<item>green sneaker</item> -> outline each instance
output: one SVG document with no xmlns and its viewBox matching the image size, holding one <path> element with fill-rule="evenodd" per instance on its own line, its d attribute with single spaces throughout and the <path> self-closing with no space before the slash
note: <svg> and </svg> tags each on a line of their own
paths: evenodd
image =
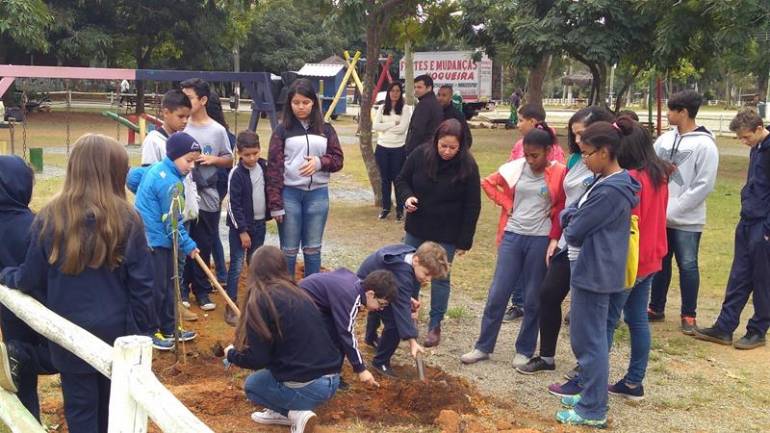
<svg viewBox="0 0 770 433">
<path fill-rule="evenodd" d="M 573 408 L 578 404 L 581 399 L 581 395 L 579 394 L 575 394 L 577 395 L 566 396 L 560 399 L 561 405 L 566 408 L 570 408 L 569 409 Z"/>
<path fill-rule="evenodd" d="M 593 420 L 584 418 L 576 413 L 574 409 L 567 409 L 569 410 L 558 411 L 556 414 L 556 420 L 560 423 L 570 425 L 594 427 L 595 428 L 603 429 L 607 427 L 607 417 L 599 420 Z"/>
</svg>

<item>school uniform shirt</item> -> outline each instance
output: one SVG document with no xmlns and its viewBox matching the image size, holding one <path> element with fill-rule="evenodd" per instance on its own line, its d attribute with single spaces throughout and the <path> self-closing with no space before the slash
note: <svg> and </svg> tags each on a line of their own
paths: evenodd
<svg viewBox="0 0 770 433">
<path fill-rule="evenodd" d="M 141 152 L 141 164 L 143 167 L 152 165 L 162 161 L 166 156 L 166 146 L 168 135 L 166 131 L 161 127 L 148 133 L 142 145 Z M 193 179 L 191 172 L 183 178 L 184 194 L 184 207 L 182 213 L 184 222 L 197 219 L 199 210 L 197 187 Z"/>
<path fill-rule="evenodd" d="M 31 200 L 34 180 L 32 172 L 24 160 L 16 156 L 0 156 L 0 238 L 2 242 L 0 246 L 0 270 L 20 265 L 24 260 L 30 239 L 30 228 L 34 219 L 34 215 L 28 206 Z M 18 336 L 27 335 L 34 335 L 33 331 L 4 306 L 0 303 L 0 315 L 1 325 L 7 339 L 14 339 Z"/>
<path fill-rule="evenodd" d="M 183 132 L 192 136 L 201 146 L 202 154 L 220 157 L 232 158 L 233 154 L 229 145 L 229 138 L 225 128 L 210 118 L 206 124 L 196 124 L 189 121 Z M 192 174 L 198 188 L 199 207 L 201 211 L 212 212 L 218 212 L 220 208 L 221 197 L 217 189 L 218 175 L 218 167 L 212 166 L 196 165 Z"/>
<path fill-rule="evenodd" d="M 173 249 L 173 230 L 171 218 L 163 216 L 169 213 L 176 188 L 182 184 L 182 176 L 174 163 L 166 156 L 161 162 L 149 167 L 134 168 L 130 170 L 127 179 L 127 188 L 136 194 L 134 206 L 143 220 L 148 245 L 152 248 L 160 248 Z M 195 242 L 191 239 L 181 220 L 181 213 L 177 229 L 179 237 L 179 247 L 185 255 L 189 255 L 197 247 Z"/>
<path fill-rule="evenodd" d="M 516 194 L 514 195 L 513 208 L 506 226 L 505 231 L 527 236 L 548 236 L 551 231 L 550 211 L 552 202 L 545 179 L 545 173 L 534 174 L 529 164 L 525 164 L 521 175 L 516 185 Z"/>
<path fill-rule="evenodd" d="M 44 235 L 41 242 L 42 221 L 38 218 L 33 225 L 30 245 L 23 264 L 18 267 L 5 269 L 0 275 L 0 283 L 20 290 L 33 296 L 58 315 L 83 328 L 110 345 L 119 337 L 130 335 L 149 335 L 154 328 L 154 281 L 152 257 L 148 248 L 142 223 L 137 214 L 130 212 L 126 217 L 126 229 L 120 265 L 114 269 L 104 266 L 97 269 L 86 267 L 79 275 L 67 275 L 61 272 L 59 263 L 49 264 L 51 249 L 50 235 Z M 96 374 L 96 370 L 87 363 L 60 346 L 50 343 L 51 362 L 61 373 Z M 92 215 L 81 222 L 95 230 L 96 221 Z"/>
<path fill-rule="evenodd" d="M 306 291 L 311 297 L 325 319 L 334 324 L 334 329 L 329 329 L 335 334 L 332 339 L 339 339 L 345 355 L 356 373 L 364 371 L 366 367 L 359 349 L 357 339 L 354 333 L 357 315 L 362 306 L 366 304 L 366 293 L 357 275 L 346 268 L 340 268 L 330 272 L 317 273 L 304 278 L 298 283 L 299 287 Z"/>
<path fill-rule="evenodd" d="M 270 318 L 267 302 L 264 298 L 258 306 L 274 336 L 272 341 L 266 341 L 250 328 L 246 326 L 247 340 L 247 347 L 240 351 L 231 349 L 227 354 L 228 361 L 240 367 L 255 370 L 268 369 L 278 382 L 308 383 L 326 375 L 339 373 L 341 356 L 328 334 L 326 327 L 320 312 L 310 298 L 298 297 L 290 293 L 283 287 L 275 285 L 266 288 L 278 314 L 277 321 Z M 278 327 L 281 331 L 281 337 L 275 331 Z"/>
<path fill-rule="evenodd" d="M 565 194 L 565 207 L 569 207 L 579 199 L 593 182 L 596 175 L 588 169 L 581 157 L 567 172 L 563 182 L 563 186 Z M 566 241 L 563 234 L 559 239 L 557 246 L 562 251 L 566 250 Z"/>
<path fill-rule="evenodd" d="M 282 191 L 284 186 L 296 188 L 309 191 L 328 186 L 330 174 L 342 170 L 344 158 L 337 134 L 333 127 L 327 123 L 322 126 L 320 135 L 309 130 L 309 125 L 299 122 L 295 122 L 288 130 L 280 123 L 273 132 L 269 145 L 267 175 L 267 189 L 269 208 L 272 217 L 284 215 Z M 306 162 L 305 157 L 315 157 L 317 171 L 311 176 L 300 176 L 300 169 Z"/>
<path fill-rule="evenodd" d="M 410 122 L 413 110 L 413 107 L 405 104 L 402 108 L 401 114 L 396 114 L 395 109 L 391 109 L 390 114 L 384 114 L 384 105 L 379 108 L 375 117 L 372 127 L 374 131 L 379 132 L 377 140 L 377 145 L 386 148 L 399 148 L 404 147 L 406 139 L 406 135 Z"/>
<path fill-rule="evenodd" d="M 398 294 L 396 300 L 383 310 L 391 309 L 394 319 L 399 338 L 403 340 L 417 338 L 418 333 L 411 315 L 411 300 L 419 296 L 420 285 L 415 276 L 414 270 L 411 264 L 411 256 L 417 251 L 414 247 L 403 244 L 395 244 L 381 248 L 367 257 L 362 263 L 356 273 L 359 279 L 363 280 L 372 272 L 378 270 L 386 270 L 392 272 L 398 284 Z M 406 260 L 409 255 L 409 262 Z"/>
<path fill-rule="evenodd" d="M 395 183 L 397 195 L 402 202 L 413 196 L 419 200 L 416 211 L 406 213 L 405 231 L 417 237 L 426 240 L 454 245 L 458 249 L 467 250 L 471 249 L 481 206 L 480 197 L 480 181 L 477 163 L 472 160 L 472 171 L 466 178 L 455 183 L 453 179 L 460 165 L 460 159 L 456 157 L 448 161 L 439 158 L 435 181 L 431 179 L 425 169 L 427 159 L 426 152 L 436 152 L 433 148 L 426 146 L 411 154 L 407 159 Z"/>
<path fill-rule="evenodd" d="M 746 183 L 741 191 L 741 219 L 751 223 L 763 223 L 765 236 L 770 236 L 770 135 L 759 144 L 751 148 L 750 154 L 749 167 Z"/>
<path fill-rule="evenodd" d="M 239 233 L 252 233 L 256 228 L 255 221 L 264 220 L 268 218 L 267 211 L 265 177 L 267 164 L 265 160 L 260 158 L 253 168 L 247 168 L 241 161 L 229 172 L 228 189 L 229 201 L 227 211 L 227 226 Z"/>
<path fill-rule="evenodd" d="M 702 125 L 694 130 L 684 134 L 680 134 L 677 128 L 662 134 L 656 141 L 654 145 L 657 154 L 661 158 L 672 163 L 676 168 L 669 178 L 669 200 L 667 210 L 667 224 L 669 228 L 692 232 L 702 232 L 706 221 L 706 199 L 714 187 L 718 170 L 719 154 L 713 134 Z"/>
<path fill-rule="evenodd" d="M 570 287 L 598 293 L 613 293 L 623 290 L 630 232 L 631 209 L 638 204 L 637 192 L 641 189 L 639 183 L 624 170 L 595 183 L 582 199 L 565 210 L 562 216 L 562 224 L 565 228 L 564 232 L 569 248 L 579 248 L 579 253 L 572 267 Z"/>
<path fill-rule="evenodd" d="M 632 210 L 632 214 L 639 216 L 639 262 L 637 274 L 637 278 L 642 278 L 662 270 L 662 261 L 668 251 L 666 224 L 666 209 L 668 201 L 668 181 L 661 185 L 654 185 L 648 173 L 641 170 L 629 170 L 629 174 L 638 181 L 641 187 L 639 194 L 639 205 Z"/>
</svg>

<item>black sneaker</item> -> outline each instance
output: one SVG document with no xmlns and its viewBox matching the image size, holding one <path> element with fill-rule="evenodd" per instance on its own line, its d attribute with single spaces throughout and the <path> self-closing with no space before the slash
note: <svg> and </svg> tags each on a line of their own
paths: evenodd
<svg viewBox="0 0 770 433">
<path fill-rule="evenodd" d="M 751 332 L 747 332 L 742 338 L 735 342 L 734 347 L 741 350 L 747 350 L 752 349 L 766 345 L 766 340 L 765 336 L 755 333 Z"/>
<path fill-rule="evenodd" d="M 639 385 L 633 388 L 628 386 L 622 379 L 615 384 L 608 386 L 608 392 L 613 395 L 620 396 L 627 399 L 634 401 L 639 401 L 644 399 L 644 390 L 643 385 Z"/>
<path fill-rule="evenodd" d="M 665 321 L 665 313 L 663 312 L 657 312 L 653 310 L 650 308 L 648 308 L 647 313 L 649 322 L 661 322 Z"/>
<path fill-rule="evenodd" d="M 503 318 L 503 322 L 510 322 L 522 318 L 524 314 L 523 308 L 514 305 L 509 307 L 506 311 Z"/>
<path fill-rule="evenodd" d="M 531 375 L 543 371 L 551 371 L 555 370 L 555 363 L 549 363 L 542 358 L 538 356 L 531 359 L 524 365 L 516 368 L 516 371 L 522 374 Z"/>
<path fill-rule="evenodd" d="M 396 212 L 396 221 L 400 222 L 401 221 L 403 220 L 404 216 L 403 210 L 402 209 L 398 209 Z"/>
<path fill-rule="evenodd" d="M 382 220 L 387 218 L 391 211 L 388 209 L 382 209 L 378 216 L 378 219 Z"/>
<path fill-rule="evenodd" d="M 697 339 L 711 342 L 724 345 L 732 345 L 732 334 L 724 332 L 715 326 L 713 326 L 709 328 L 696 328 L 694 331 L 694 337 Z"/>
<path fill-rule="evenodd" d="M 365 344 L 371 347 L 376 349 L 378 347 L 379 341 L 379 337 L 375 335 L 373 338 L 365 338 L 365 341 L 364 339 Z"/>
<path fill-rule="evenodd" d="M 398 378 L 398 375 L 392 370 L 390 366 L 386 365 L 381 365 L 381 366 L 374 364 L 372 364 L 372 370 L 376 373 L 382 376 L 394 379 Z"/>
</svg>

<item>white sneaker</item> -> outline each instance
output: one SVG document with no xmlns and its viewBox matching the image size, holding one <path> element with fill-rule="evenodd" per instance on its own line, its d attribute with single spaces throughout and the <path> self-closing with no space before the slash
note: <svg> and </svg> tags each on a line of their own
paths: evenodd
<svg viewBox="0 0 770 433">
<path fill-rule="evenodd" d="M 489 359 L 489 354 L 474 348 L 472 351 L 462 355 L 460 359 L 463 364 L 473 364 L 477 362 Z"/>
<path fill-rule="evenodd" d="M 289 411 L 288 415 L 288 419 L 292 422 L 291 433 L 313 433 L 318 422 L 318 419 L 315 413 L 311 411 Z"/>
<path fill-rule="evenodd" d="M 513 367 L 516 368 L 522 367 L 528 363 L 530 359 L 530 358 L 522 354 L 516 353 L 513 360 Z"/>
<path fill-rule="evenodd" d="M 261 424 L 270 425 L 280 425 L 289 426 L 293 423 L 285 416 L 279 413 L 269 409 L 265 409 L 261 411 L 252 412 L 251 419 L 257 423 Z"/>
<path fill-rule="evenodd" d="M 200 306 L 200 309 L 204 311 L 211 311 L 215 309 L 216 308 L 216 304 L 212 302 L 208 302 Z"/>
<path fill-rule="evenodd" d="M 189 309 L 191 306 L 190 302 L 186 300 L 184 300 L 181 302 L 184 307 Z"/>
</svg>

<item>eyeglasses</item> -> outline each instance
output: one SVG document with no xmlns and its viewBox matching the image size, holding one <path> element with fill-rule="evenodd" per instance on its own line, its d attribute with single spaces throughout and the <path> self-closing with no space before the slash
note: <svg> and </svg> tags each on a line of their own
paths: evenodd
<svg viewBox="0 0 770 433">
<path fill-rule="evenodd" d="M 581 152 L 581 157 L 584 159 L 586 159 L 590 157 L 594 154 L 598 152 L 600 150 L 598 149 L 591 152 L 589 153 Z"/>
</svg>

